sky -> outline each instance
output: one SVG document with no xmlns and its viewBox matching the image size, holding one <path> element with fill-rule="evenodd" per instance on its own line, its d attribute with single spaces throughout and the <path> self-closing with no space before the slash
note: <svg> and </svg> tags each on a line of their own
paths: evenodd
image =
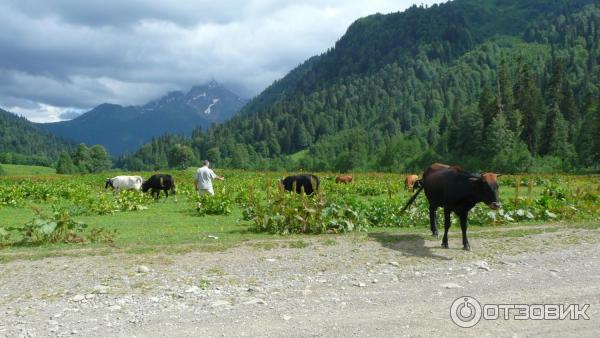
<svg viewBox="0 0 600 338">
<path fill-rule="evenodd" d="M 311 56 L 323 53 L 341 37 L 352 22 L 366 15 L 401 11 L 416 3 L 429 5 L 441 2 L 433 0 L 309 0 L 287 1 L 265 0 L 169 0 L 1 0 L 0 8 L 0 107 L 36 122 L 50 122 L 69 119 L 102 103 L 138 105 L 160 97 L 172 90 L 186 90 L 214 79 L 244 98 L 251 98 Z"/>
</svg>

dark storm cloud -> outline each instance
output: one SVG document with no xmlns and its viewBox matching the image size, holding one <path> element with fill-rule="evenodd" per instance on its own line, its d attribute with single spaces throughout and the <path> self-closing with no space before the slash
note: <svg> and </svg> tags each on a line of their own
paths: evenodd
<svg viewBox="0 0 600 338">
<path fill-rule="evenodd" d="M 57 0 L 51 1 L 5 0 L 0 3 L 0 44 L 3 48 L 0 60 L 0 106 L 37 121 L 59 120 L 61 111 L 87 109 L 104 102 L 123 104 L 139 104 L 160 96 L 170 90 L 184 89 L 214 78 L 248 97 L 256 94 L 310 56 L 321 53 L 334 44 L 350 23 L 359 17 L 377 12 L 390 12 L 407 8 L 413 1 L 376 0 L 367 2 L 355 0 L 309 0 L 296 2 L 263 0 L 245 1 L 199 1 L 97 0 L 77 1 Z"/>
</svg>

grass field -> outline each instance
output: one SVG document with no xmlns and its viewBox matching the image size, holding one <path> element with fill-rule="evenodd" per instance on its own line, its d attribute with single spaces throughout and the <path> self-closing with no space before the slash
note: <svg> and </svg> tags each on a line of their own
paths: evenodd
<svg viewBox="0 0 600 338">
<path fill-rule="evenodd" d="M 0 164 L 6 173 L 7 176 L 21 176 L 44 175 L 48 175 L 55 174 L 55 169 L 50 167 L 38 166 L 26 165 L 4 164 Z"/>
<path fill-rule="evenodd" d="M 253 243 L 285 243 L 301 247 L 304 240 L 311 235 L 296 234 L 282 235 L 256 231 L 256 223 L 244 216 L 250 202 L 249 192 L 254 192 L 260 201 L 270 201 L 263 191 L 275 191 L 275 180 L 285 173 L 276 173 L 223 170 L 217 171 L 226 177 L 226 182 L 216 182 L 217 200 L 229 204 L 230 214 L 200 216 L 195 209 L 196 199 L 193 189 L 193 170 L 173 172 L 179 187 L 178 200 L 171 198 L 156 202 L 146 197 L 140 199 L 139 195 L 125 194 L 130 200 L 127 205 L 143 205 L 143 210 L 131 211 L 97 212 L 94 206 L 115 203 L 118 197 L 104 190 L 103 179 L 114 174 L 66 176 L 53 175 L 49 172 L 28 177 L 10 177 L 0 179 L 4 189 L 0 203 L 0 227 L 19 227 L 37 217 L 32 207 L 38 207 L 50 216 L 57 207 L 70 210 L 72 218 L 93 228 L 116 230 L 117 234 L 113 243 L 91 243 L 87 244 L 49 243 L 18 245 L 4 244 L 0 251 L 0 260 L 75 254 L 102 254 L 121 251 L 133 253 L 158 252 L 184 252 L 193 250 L 218 251 L 249 241 Z M 508 209 L 522 208 L 536 215 L 531 219 L 487 222 L 486 214 L 490 211 L 485 207 L 473 214 L 470 229 L 474 239 L 480 236 L 496 236 L 489 232 L 490 226 L 517 227 L 559 222 L 565 220 L 582 227 L 597 227 L 599 220 L 597 200 L 599 190 L 597 176 L 537 176 L 520 178 L 519 201 L 514 201 L 516 177 L 503 177 L 501 184 L 501 199 Z M 389 174 L 356 174 L 354 184 L 339 186 L 334 183 L 334 174 L 320 174 L 322 181 L 322 194 L 325 199 L 352 200 L 358 212 L 384 214 L 378 225 L 371 221 L 366 233 L 399 233 L 429 236 L 424 195 L 419 198 L 418 217 L 396 221 L 396 226 L 387 226 L 388 217 L 393 216 L 411 195 L 402 186 L 403 175 Z M 365 239 L 368 234 L 352 232 L 344 235 L 322 234 L 323 240 L 335 243 L 336 236 L 352 236 Z M 538 231 L 533 227 L 528 230 L 505 231 L 501 236 L 518 236 Z M 528 202 L 528 183 L 531 177 L 531 201 Z M 459 227 L 453 226 L 453 236 L 460 236 Z M 547 218 L 545 212 L 550 212 L 557 217 Z M 139 173 L 147 178 L 151 173 Z M 578 214 L 573 209 L 582 209 Z M 11 199 L 11 194 L 19 199 Z M 256 244 L 268 246 L 272 244 Z"/>
</svg>

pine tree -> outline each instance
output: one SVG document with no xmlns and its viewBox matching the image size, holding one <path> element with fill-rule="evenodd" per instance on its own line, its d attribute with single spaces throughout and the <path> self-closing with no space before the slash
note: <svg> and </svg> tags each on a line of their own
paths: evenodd
<svg viewBox="0 0 600 338">
<path fill-rule="evenodd" d="M 514 141 L 514 136 L 509 127 L 505 117 L 501 114 L 493 118 L 493 119 L 489 126 L 485 129 L 484 138 L 484 148 L 486 152 L 485 157 L 491 157 L 505 149 L 511 148 Z"/>
<path fill-rule="evenodd" d="M 56 170 L 57 173 L 62 174 L 72 174 L 77 172 L 77 169 L 74 164 L 71 157 L 68 152 L 62 152 L 60 155 L 57 165 Z"/>
<path fill-rule="evenodd" d="M 559 59 L 554 59 L 552 66 L 552 73 L 549 85 L 548 92 L 549 101 L 548 101 L 550 108 L 555 104 L 559 104 L 562 100 L 562 95 L 563 81 L 564 71 L 562 63 Z"/>
<path fill-rule="evenodd" d="M 575 139 L 577 134 L 580 121 L 580 116 L 578 110 L 577 105 L 572 88 L 569 81 L 565 80 L 563 85 L 560 106 L 560 110 L 565 118 L 569 125 L 569 142 L 573 144 L 575 143 Z"/>
<path fill-rule="evenodd" d="M 498 114 L 498 106 L 497 101 L 492 92 L 491 88 L 486 84 L 480 96 L 479 105 L 479 111 L 481 112 L 483 119 L 484 128 L 488 126 L 496 115 Z"/>
<path fill-rule="evenodd" d="M 515 89 L 516 106 L 522 114 L 523 118 L 522 122 L 523 126 L 521 137 L 526 144 L 530 152 L 534 155 L 538 154 L 539 148 L 541 121 L 545 121 L 543 100 L 540 91 L 535 82 L 534 77 L 530 70 L 528 65 L 524 63 L 519 75 L 519 80 Z"/>
<path fill-rule="evenodd" d="M 540 155 L 552 155 L 565 157 L 569 154 L 565 154 L 568 148 L 568 130 L 566 121 L 564 119 L 557 103 L 555 103 L 548 113 L 542 135 L 540 147 Z"/>
<path fill-rule="evenodd" d="M 460 126 L 461 120 L 464 114 L 463 109 L 462 103 L 459 97 L 455 97 L 453 102 L 451 114 L 451 118 L 448 130 L 448 148 L 455 150 L 461 148 L 460 131 Z"/>
<path fill-rule="evenodd" d="M 297 122 L 295 129 L 294 127 L 294 132 L 292 136 L 292 141 L 293 149 L 298 150 L 300 150 L 306 148 L 309 144 L 309 137 L 307 132 L 304 126 L 301 122 Z"/>
<path fill-rule="evenodd" d="M 577 145 L 580 161 L 585 166 L 590 166 L 598 168 L 600 161 L 600 137 L 597 136 L 600 135 L 600 106 L 594 96 L 590 94 L 588 94 L 584 111 L 584 119 Z"/>
<path fill-rule="evenodd" d="M 513 88 L 511 76 L 510 71 L 505 61 L 503 60 L 499 69 L 497 82 L 498 86 L 498 93 L 499 101 L 501 105 L 501 112 L 505 114 L 505 115 L 510 126 L 512 122 L 510 120 L 511 113 L 514 109 L 514 103 Z"/>
<path fill-rule="evenodd" d="M 464 114 L 459 125 L 457 145 L 456 151 L 461 154 L 466 155 L 483 157 L 483 141 L 484 121 L 481 113 L 478 109 L 474 109 Z"/>
<path fill-rule="evenodd" d="M 449 127 L 449 123 L 448 118 L 446 114 L 445 113 L 442 117 L 438 126 L 439 131 L 440 135 L 441 135 L 445 134 Z"/>
<path fill-rule="evenodd" d="M 513 92 L 513 82 L 510 70 L 505 60 L 503 60 L 498 72 L 497 85 L 497 105 L 499 114 L 503 114 L 506 120 L 507 126 L 515 135 L 520 135 L 522 126 L 521 124 L 522 119 L 521 112 L 515 106 L 515 100 Z"/>
</svg>

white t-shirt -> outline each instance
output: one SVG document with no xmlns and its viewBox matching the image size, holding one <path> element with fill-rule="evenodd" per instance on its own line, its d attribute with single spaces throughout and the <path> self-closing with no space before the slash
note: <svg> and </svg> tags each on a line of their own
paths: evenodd
<svg viewBox="0 0 600 338">
<path fill-rule="evenodd" d="M 217 176 L 213 171 L 206 166 L 204 166 L 198 169 L 196 174 L 198 181 L 198 189 L 208 190 L 212 190 L 213 186 L 212 185 L 212 179 L 216 178 Z"/>
</svg>

